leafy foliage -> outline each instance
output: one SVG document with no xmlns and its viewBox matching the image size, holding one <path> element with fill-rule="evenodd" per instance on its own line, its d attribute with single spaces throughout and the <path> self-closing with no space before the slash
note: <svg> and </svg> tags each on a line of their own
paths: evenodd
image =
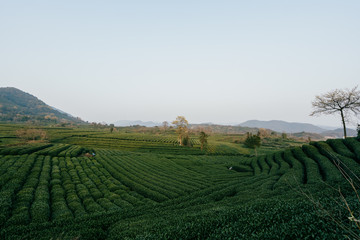
<svg viewBox="0 0 360 240">
<path fill-rule="evenodd" d="M 182 146 L 188 146 L 190 142 L 189 141 L 189 134 L 188 127 L 189 123 L 188 122 L 184 116 L 179 116 L 171 123 L 174 124 L 176 127 L 176 131 L 178 135 L 179 144 Z"/>
<path fill-rule="evenodd" d="M 260 136 L 256 135 L 249 134 L 244 143 L 247 147 L 256 149 L 254 148 L 260 147 L 261 144 L 261 140 Z"/>
</svg>

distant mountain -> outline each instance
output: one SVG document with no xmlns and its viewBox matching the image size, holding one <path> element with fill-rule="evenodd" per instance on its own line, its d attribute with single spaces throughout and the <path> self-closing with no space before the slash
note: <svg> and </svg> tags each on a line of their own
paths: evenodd
<svg viewBox="0 0 360 240">
<path fill-rule="evenodd" d="M 190 129 L 197 131 L 201 131 L 205 130 L 205 131 L 213 133 L 228 134 L 244 134 L 248 132 L 255 134 L 258 132 L 258 129 L 254 128 L 244 127 L 240 126 L 226 125 L 215 124 L 207 123 L 203 123 L 199 124 L 189 124 Z"/>
<path fill-rule="evenodd" d="M 275 120 L 267 121 L 251 120 L 243 123 L 239 124 L 240 126 L 256 128 L 264 128 L 279 132 L 295 133 L 302 132 L 321 133 L 325 131 L 327 130 L 314 125 L 306 123 L 287 122 L 285 121 Z"/>
<path fill-rule="evenodd" d="M 329 126 L 319 125 L 315 125 L 323 129 L 328 130 L 334 130 L 338 128 L 338 127 Z"/>
<path fill-rule="evenodd" d="M 320 134 L 324 136 L 324 137 L 339 138 L 343 137 L 343 129 L 341 128 L 337 128 L 339 129 L 325 131 Z M 357 136 L 357 132 L 356 130 L 347 128 L 346 132 L 348 137 L 352 137 Z"/>
<path fill-rule="evenodd" d="M 149 127 L 161 126 L 162 124 L 160 123 L 149 121 L 144 122 L 140 120 L 134 120 L 136 121 L 128 120 L 119 120 L 119 121 L 112 123 L 116 126 L 120 127 L 133 126 L 137 125 Z"/>
<path fill-rule="evenodd" d="M 343 137 L 343 129 L 341 128 L 321 127 L 306 123 L 299 123 L 289 122 L 277 120 L 268 121 L 250 120 L 238 125 L 240 126 L 256 128 L 263 128 L 270 129 L 277 132 L 296 133 L 314 133 L 319 134 L 325 137 L 332 138 L 339 138 Z M 347 128 L 347 136 L 356 136 L 357 132 L 353 129 Z M 312 137 L 317 138 L 316 135 Z"/>
<path fill-rule="evenodd" d="M 297 132 L 299 133 L 291 133 L 290 135 L 291 137 L 295 137 L 305 139 L 311 138 L 309 139 L 317 141 L 319 140 L 323 140 L 326 138 L 322 135 L 317 133 L 301 132 Z"/>
<path fill-rule="evenodd" d="M 0 90 L 0 121 L 21 122 L 29 122 L 52 123 L 84 123 L 81 119 L 73 117 L 73 116 L 48 105 L 34 96 L 28 93 L 22 91 L 16 88 L 10 87 L 2 87 Z"/>
</svg>

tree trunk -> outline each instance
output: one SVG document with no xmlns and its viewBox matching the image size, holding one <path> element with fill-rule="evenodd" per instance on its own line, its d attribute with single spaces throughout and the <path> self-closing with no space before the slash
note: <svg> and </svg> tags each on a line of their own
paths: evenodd
<svg viewBox="0 0 360 240">
<path fill-rule="evenodd" d="M 347 136 L 346 131 L 346 126 L 344 116 L 343 110 L 340 110 L 341 114 L 342 121 L 344 134 L 344 138 L 348 137 Z"/>
</svg>

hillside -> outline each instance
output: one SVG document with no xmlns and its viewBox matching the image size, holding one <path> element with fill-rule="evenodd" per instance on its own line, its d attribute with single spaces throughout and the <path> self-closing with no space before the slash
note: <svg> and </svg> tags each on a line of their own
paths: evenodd
<svg viewBox="0 0 360 240">
<path fill-rule="evenodd" d="M 0 88 L 0 121 L 19 122 L 29 122 L 52 123 L 83 123 L 83 121 L 70 115 L 66 113 L 49 106 L 34 96 L 28 93 L 22 91 L 18 89 L 10 87 L 6 87 L 4 88 Z"/>
<path fill-rule="evenodd" d="M 348 239 L 350 233 L 333 222 L 302 193 L 309 194 L 359 235 L 358 229 L 348 224 L 348 212 L 333 200 L 339 197 L 338 192 L 330 187 L 341 186 L 342 192 L 352 207 L 356 206 L 356 197 L 349 188 L 333 162 L 340 162 L 340 166 L 359 175 L 360 142 L 354 138 L 313 142 L 309 145 L 289 148 L 256 157 L 223 154 L 218 149 L 215 155 L 206 154 L 197 148 L 189 148 L 176 145 L 176 137 L 170 138 L 148 134 L 109 133 L 87 129 L 55 128 L 44 128 L 52 138 L 51 142 L 0 147 L 0 239 L 229 239 Z M 2 132 L 10 137 L 18 126 L 0 125 Z"/>
</svg>

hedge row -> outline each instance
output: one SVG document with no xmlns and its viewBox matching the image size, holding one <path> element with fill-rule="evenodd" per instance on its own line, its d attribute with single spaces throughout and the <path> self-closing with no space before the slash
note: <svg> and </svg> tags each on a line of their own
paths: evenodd
<svg viewBox="0 0 360 240">
<path fill-rule="evenodd" d="M 8 170 L 9 177 L 8 181 L 4 181 L 4 184 L 1 189 L 0 194 L 0 226 L 4 224 L 10 215 L 12 207 L 12 204 L 18 191 L 20 191 L 33 165 L 37 155 L 22 155 L 19 160 L 21 161 L 16 161 L 12 169 Z"/>
<path fill-rule="evenodd" d="M 62 181 L 61 176 L 59 165 L 59 159 L 55 156 L 52 160 L 51 180 L 50 183 L 50 194 L 51 198 L 52 220 L 59 221 L 74 217 L 72 212 L 69 208 L 65 199 L 65 191 L 62 185 Z"/>
<path fill-rule="evenodd" d="M 34 200 L 35 192 L 38 185 L 40 175 L 43 165 L 44 156 L 37 156 L 33 159 L 35 160 L 33 166 L 30 171 L 20 191 L 16 195 L 13 202 L 11 216 L 7 223 L 8 225 L 19 224 L 28 224 L 30 221 L 30 208 Z"/>
<path fill-rule="evenodd" d="M 306 175 L 306 183 L 318 183 L 322 181 L 323 179 L 323 175 L 322 177 L 321 172 L 317 163 L 312 159 L 306 156 L 306 155 L 302 150 L 300 147 L 297 147 L 292 149 L 292 152 L 295 158 L 299 160 L 303 165 L 305 169 Z"/>
</svg>

